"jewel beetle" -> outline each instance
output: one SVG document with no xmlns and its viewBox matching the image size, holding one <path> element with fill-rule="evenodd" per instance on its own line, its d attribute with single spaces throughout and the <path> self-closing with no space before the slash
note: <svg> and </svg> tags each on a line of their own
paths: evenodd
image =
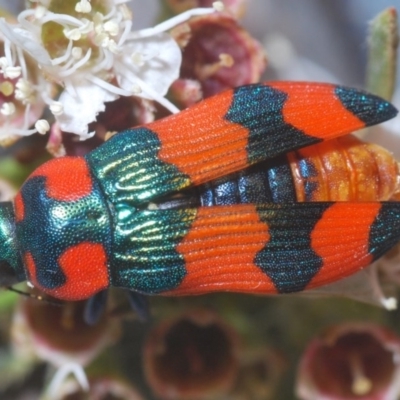
<svg viewBox="0 0 400 400">
<path fill-rule="evenodd" d="M 295 183 L 291 180 L 285 156 L 288 152 L 323 142 L 394 117 L 398 111 L 383 99 L 359 90 L 331 84 L 300 82 L 270 82 L 239 87 L 207 99 L 175 115 L 119 133 L 84 157 L 66 157 L 51 160 L 34 171 L 21 188 L 14 202 L 0 205 L 0 278 L 3 287 L 26 279 L 47 294 L 63 300 L 83 300 L 111 286 L 126 288 L 142 294 L 185 295 L 224 291 L 270 294 L 295 292 L 326 284 L 354 273 L 385 253 L 400 240 L 400 201 L 309 201 L 320 185 L 314 178 L 318 173 L 309 162 L 303 167 L 305 201 L 297 201 Z"/>
</svg>

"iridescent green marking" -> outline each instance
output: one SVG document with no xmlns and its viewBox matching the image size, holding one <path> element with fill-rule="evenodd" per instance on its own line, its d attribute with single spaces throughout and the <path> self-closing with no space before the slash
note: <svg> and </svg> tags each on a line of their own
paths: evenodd
<svg viewBox="0 0 400 400">
<path fill-rule="evenodd" d="M 311 234 L 317 222 L 322 218 L 324 212 L 334 203 L 324 202 L 322 203 L 299 203 L 275 205 L 258 205 L 257 209 L 261 220 L 267 224 L 270 239 L 263 249 L 255 256 L 255 262 L 261 269 L 273 282 L 279 293 L 289 293 L 303 290 L 324 264 L 322 258 L 312 249 Z"/>
<path fill-rule="evenodd" d="M 113 237 L 110 285 L 127 288 L 149 294 L 153 294 L 172 289 L 179 285 L 186 273 L 183 257 L 176 250 L 176 246 L 187 233 L 195 216 L 196 210 L 144 210 L 143 206 L 151 200 L 177 191 L 191 183 L 189 177 L 181 172 L 175 165 L 163 162 L 157 157 L 162 145 L 156 134 L 147 128 L 138 128 L 125 131 L 116 135 L 99 148 L 88 154 L 86 158 L 106 197 L 113 217 Z"/>
<path fill-rule="evenodd" d="M 36 278 L 42 287 L 50 289 L 58 288 L 65 284 L 67 278 L 59 265 L 59 257 L 68 249 L 83 242 L 101 244 L 108 255 L 110 253 L 111 237 L 109 213 L 106 204 L 97 184 L 93 181 L 93 188 L 89 195 L 74 201 L 65 201 L 57 200 L 48 196 L 45 176 L 34 176 L 27 180 L 21 189 L 21 194 L 24 205 L 24 219 L 18 222 L 16 228 L 17 238 L 22 254 L 29 253 L 33 258 L 36 268 Z"/>
<path fill-rule="evenodd" d="M 128 130 L 117 134 L 104 144 L 87 155 L 86 159 L 112 205 L 123 204 L 129 204 L 133 207 L 147 202 L 152 199 L 172 193 L 190 185 L 190 178 L 181 172 L 175 165 L 163 162 L 157 157 L 161 147 L 161 143 L 156 133 L 147 128 L 137 128 Z"/>
<path fill-rule="evenodd" d="M 19 253 L 15 231 L 15 217 L 12 202 L 6 202 L 4 203 L 0 203 L 0 269 L 1 273 L 0 280 L 2 281 L 6 279 L 4 275 L 14 275 L 17 281 L 22 281 L 26 279 L 21 258 Z M 10 273 L 6 274 L 6 269 Z M 16 283 L 14 282 L 10 284 Z"/>
<path fill-rule="evenodd" d="M 174 289 L 180 284 L 186 273 L 184 257 L 176 251 L 178 245 L 188 232 L 196 216 L 196 209 L 164 210 L 149 210 L 135 211 L 128 207 L 120 206 L 116 225 L 114 229 L 114 238 L 113 251 L 111 285 L 119 287 L 124 287 L 147 294 L 155 294 Z"/>
<path fill-rule="evenodd" d="M 400 234 L 400 202 L 382 202 L 381 208 L 370 229 L 369 242 L 368 252 L 376 259 L 384 254 L 399 242 Z"/>
<path fill-rule="evenodd" d="M 339 86 L 335 87 L 335 94 L 341 101 L 344 107 L 364 122 L 366 126 L 374 125 L 392 118 L 396 116 L 398 112 L 396 108 L 390 103 L 379 97 L 372 94 L 360 91 L 355 89 Z"/>
<path fill-rule="evenodd" d="M 283 108 L 289 94 L 266 85 L 253 84 L 240 87 L 235 89 L 232 104 L 225 116 L 225 119 L 234 123 L 240 124 L 249 130 L 249 136 L 247 148 L 249 164 L 253 164 L 261 161 L 281 155 L 289 151 L 316 143 L 322 140 L 308 135 L 308 134 L 285 122 L 284 117 Z"/>
</svg>

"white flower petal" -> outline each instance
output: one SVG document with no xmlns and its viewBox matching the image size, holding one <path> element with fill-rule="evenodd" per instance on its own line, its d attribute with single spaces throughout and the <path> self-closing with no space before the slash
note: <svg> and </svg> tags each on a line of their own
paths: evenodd
<svg viewBox="0 0 400 400">
<path fill-rule="evenodd" d="M 105 102 L 116 100 L 118 96 L 104 89 L 85 80 L 79 80 L 79 82 L 71 82 L 75 90 L 76 96 L 72 95 L 68 90 L 63 91 L 58 101 L 63 105 L 63 114 L 55 117 L 63 131 L 74 133 L 84 138 L 88 138 L 88 124 L 96 120 L 97 114 L 105 109 Z"/>
<path fill-rule="evenodd" d="M 165 31 L 196 15 L 202 15 L 214 12 L 213 8 L 200 8 L 191 10 L 151 28 L 131 33 L 132 21 L 125 3 L 129 0 L 105 0 L 105 15 L 99 13 L 73 16 L 68 14 L 56 13 L 48 10 L 49 0 L 40 0 L 41 8 L 39 15 L 33 10 L 23 11 L 18 18 L 19 24 L 13 25 L 0 18 L 0 35 L 4 37 L 5 59 L 0 59 L 0 72 L 15 79 L 21 76 L 15 92 L 16 103 L 25 109 L 23 121 L 12 132 L 17 135 L 32 134 L 36 130 L 28 129 L 36 121 L 31 121 L 31 109 L 36 108 L 38 103 L 43 107 L 43 102 L 48 105 L 63 131 L 74 133 L 85 139 L 91 135 L 88 131 L 88 124 L 95 120 L 97 114 L 105 109 L 105 102 L 113 101 L 120 96 L 130 96 L 135 95 L 144 99 L 157 101 L 173 113 L 179 112 L 177 107 L 164 97 L 172 83 L 178 78 L 182 59 L 181 50 L 175 40 Z M 64 49 L 59 49 L 53 60 L 42 41 L 43 24 L 50 21 L 61 24 L 65 33 L 70 39 Z M 55 92 L 46 89 L 45 81 L 57 84 L 64 89 L 59 98 L 60 105 L 54 102 Z M 36 78 L 28 69 L 24 59 L 25 53 L 31 56 L 38 69 Z M 90 0 L 75 0 L 76 4 L 81 13 L 90 10 Z M 79 42 L 79 47 L 74 47 L 73 40 L 90 41 L 89 46 Z M 9 114 L 12 109 L 3 109 L 3 113 Z M 0 113 L 0 119 L 11 119 Z"/>
<path fill-rule="evenodd" d="M 115 67 L 116 76 L 119 86 L 131 92 L 136 85 L 140 85 L 140 81 L 144 81 L 152 90 L 162 96 L 166 94 L 172 82 L 178 78 L 179 74 L 182 56 L 181 50 L 175 40 L 168 34 L 157 34 L 159 35 L 138 40 L 131 40 L 125 43 L 123 53 L 119 60 L 119 65 Z M 134 63 L 131 58 L 132 56 L 137 58 L 139 53 L 141 56 L 141 63 Z M 142 92 L 140 96 L 149 99 L 153 99 Z"/>
<path fill-rule="evenodd" d="M 18 47 L 22 49 L 32 56 L 37 62 L 43 65 L 51 65 L 51 59 L 48 53 L 37 39 L 37 37 L 31 32 L 26 30 L 10 24 L 6 22 L 4 18 L 0 18 L 0 32 L 8 39 L 14 44 Z"/>
</svg>

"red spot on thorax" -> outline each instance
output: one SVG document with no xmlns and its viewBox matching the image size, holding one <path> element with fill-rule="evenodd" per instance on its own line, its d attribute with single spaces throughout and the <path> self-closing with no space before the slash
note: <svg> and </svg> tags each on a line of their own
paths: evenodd
<svg viewBox="0 0 400 400">
<path fill-rule="evenodd" d="M 37 176 L 44 176 L 46 179 L 46 192 L 49 197 L 59 201 L 74 201 L 86 196 L 89 195 L 92 189 L 92 179 L 89 167 L 84 158 L 80 157 L 64 157 L 51 160 L 42 165 L 33 172 L 28 179 Z"/>
<path fill-rule="evenodd" d="M 52 289 L 45 288 L 38 282 L 36 268 L 32 255 L 28 252 L 24 258 L 25 264 L 28 270 L 28 276 L 33 285 L 37 287 L 45 293 L 62 300 L 73 301 L 86 299 L 109 286 L 109 279 L 106 252 L 101 244 L 85 242 L 69 248 L 59 257 L 59 266 L 65 275 L 66 281 L 62 286 Z"/>
<path fill-rule="evenodd" d="M 22 197 L 21 193 L 18 193 L 14 200 L 15 214 L 16 222 L 20 222 L 24 219 L 25 211 L 24 203 Z"/>
</svg>

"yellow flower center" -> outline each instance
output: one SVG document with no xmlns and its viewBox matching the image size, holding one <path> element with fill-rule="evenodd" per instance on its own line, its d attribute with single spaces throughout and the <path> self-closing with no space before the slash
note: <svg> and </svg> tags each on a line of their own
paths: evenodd
<svg viewBox="0 0 400 400">
<path fill-rule="evenodd" d="M 0 93 L 7 97 L 12 95 L 14 92 L 14 87 L 13 83 L 7 80 L 0 83 Z"/>
</svg>

